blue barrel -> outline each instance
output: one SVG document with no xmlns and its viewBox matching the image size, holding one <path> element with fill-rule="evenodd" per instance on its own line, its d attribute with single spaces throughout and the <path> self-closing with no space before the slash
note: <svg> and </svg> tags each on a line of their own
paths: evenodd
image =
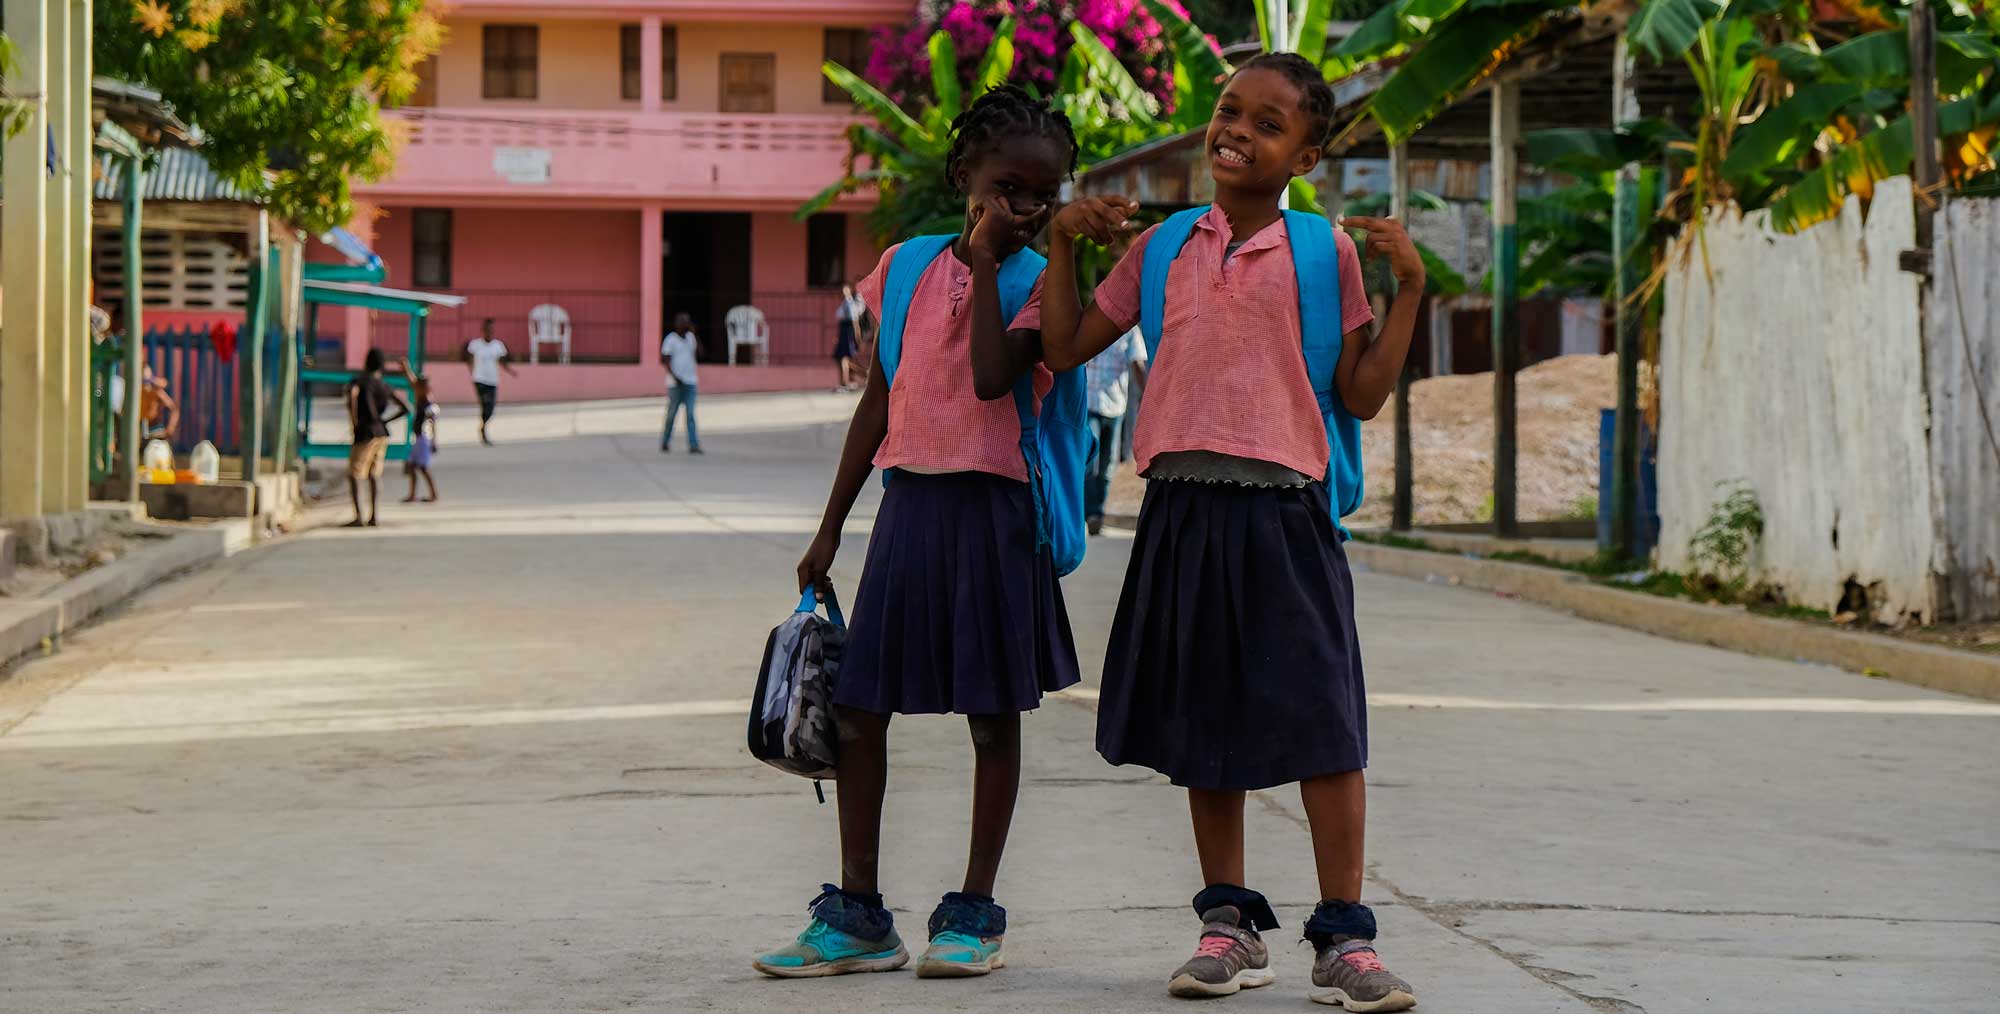
<svg viewBox="0 0 2000 1014">
<path fill-rule="evenodd" d="M 1640 449 L 1640 478 L 1637 508 L 1639 516 L 1638 530 L 1639 556 L 1649 555 L 1657 543 L 1660 527 L 1658 509 L 1656 471 L 1656 449 L 1654 437 L 1642 419 L 1639 429 Z M 1601 549 L 1609 549 L 1612 544 L 1613 463 L 1616 427 L 1616 409 L 1603 409 L 1600 414 L 1599 489 L 1597 520 L 1598 543 Z"/>
</svg>

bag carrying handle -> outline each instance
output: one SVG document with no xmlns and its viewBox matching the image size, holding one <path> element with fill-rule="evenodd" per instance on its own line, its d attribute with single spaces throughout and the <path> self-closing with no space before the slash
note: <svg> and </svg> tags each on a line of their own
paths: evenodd
<svg viewBox="0 0 2000 1014">
<path fill-rule="evenodd" d="M 837 626 L 845 627 L 844 617 L 833 590 L 830 585 L 827 589 L 824 604 L 828 619 Z M 809 587 L 804 591 L 796 613 L 814 613 L 821 604 L 815 594 L 815 588 Z"/>
</svg>

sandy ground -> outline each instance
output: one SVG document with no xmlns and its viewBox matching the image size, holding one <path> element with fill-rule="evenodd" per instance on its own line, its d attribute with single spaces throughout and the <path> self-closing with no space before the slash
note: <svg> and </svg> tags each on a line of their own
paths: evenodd
<svg viewBox="0 0 2000 1014">
<path fill-rule="evenodd" d="M 1615 356 L 1566 356 L 1536 364 L 1517 375 L 1518 446 L 1517 479 L 1518 513 L 1523 520 L 1595 518 L 1599 411 L 1615 403 Z M 1418 525 L 1488 520 L 1491 516 L 1492 377 L 1490 373 L 1431 378 L 1417 382 L 1411 389 L 1415 521 Z M 1367 495 L 1349 525 L 1386 525 L 1390 518 L 1394 460 L 1394 403 L 1363 425 L 1363 459 L 1367 477 Z M 1115 481 L 1107 509 L 1112 513 L 1137 514 L 1144 487 L 1127 463 Z"/>
</svg>

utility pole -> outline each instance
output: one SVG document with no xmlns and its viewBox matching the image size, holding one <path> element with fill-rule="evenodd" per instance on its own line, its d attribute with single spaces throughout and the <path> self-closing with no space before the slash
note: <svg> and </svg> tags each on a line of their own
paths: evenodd
<svg viewBox="0 0 2000 1014">
<path fill-rule="evenodd" d="M 1412 369 L 1407 357 L 1398 377 L 1394 394 L 1394 485 L 1391 528 L 1396 531 L 1408 531 L 1413 524 L 1413 455 L 1410 413 L 1410 388 Z M 1408 227 L 1410 180 L 1408 152 L 1405 142 L 1390 147 L 1391 216 Z"/>
<path fill-rule="evenodd" d="M 1908 35 L 1910 55 L 1910 105 L 1913 124 L 1913 174 L 1916 191 L 1916 247 L 1927 260 L 1932 244 L 1932 229 L 1941 171 L 1938 155 L 1938 123 L 1935 52 L 1935 26 L 1928 0 L 1914 0 L 1908 19 Z"/>
<path fill-rule="evenodd" d="M 1515 375 L 1519 365 L 1518 278 L 1519 261 L 1516 194 L 1518 182 L 1519 83 L 1503 79 L 1491 85 L 1491 179 L 1493 218 L 1493 278 L 1492 328 L 1495 441 L 1492 484 L 1494 533 L 1504 538 L 1518 535 L 1516 504 L 1516 404 Z"/>
<path fill-rule="evenodd" d="M 1611 486 L 1609 490 L 1611 525 L 1609 549 L 1619 560 L 1636 558 L 1640 551 L 1638 498 L 1640 469 L 1638 402 L 1638 368 L 1642 311 L 1633 298 L 1642 281 L 1625 257 L 1637 238 L 1639 211 L 1637 206 L 1639 167 L 1635 161 L 1619 168 L 1614 193 L 1612 252 L 1615 276 L 1616 400 Z M 1616 41 L 1613 90 L 1613 121 L 1615 126 L 1639 120 L 1640 114 L 1633 78 L 1636 63 L 1627 39 L 1622 33 Z"/>
</svg>

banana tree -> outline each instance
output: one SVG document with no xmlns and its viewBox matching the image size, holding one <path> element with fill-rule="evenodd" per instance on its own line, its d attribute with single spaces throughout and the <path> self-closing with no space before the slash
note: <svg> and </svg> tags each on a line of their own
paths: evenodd
<svg viewBox="0 0 2000 1014">
<path fill-rule="evenodd" d="M 875 124 L 857 123 L 847 130 L 850 149 L 842 176 L 795 210 L 794 219 L 803 220 L 826 209 L 843 196 L 874 187 L 879 199 L 866 224 L 872 239 L 884 246 L 915 235 L 953 231 L 963 216 L 963 201 L 946 179 L 945 166 L 950 146 L 950 124 L 962 113 L 965 104 L 950 36 L 940 29 L 929 40 L 933 94 L 915 117 L 846 67 L 830 60 L 823 65 L 824 76 L 848 93 L 859 109 L 875 118 Z M 1015 22 L 1010 18 L 1003 21 L 980 61 L 973 79 L 978 93 L 1005 82 L 1013 66 Z"/>
<path fill-rule="evenodd" d="M 31 108 L 31 101 L 17 98 L 0 89 L 0 138 L 9 137 L 17 133 L 25 126 Z M 4 33 L 0 33 L 0 81 L 11 76 L 17 59 L 13 43 Z"/>
</svg>

